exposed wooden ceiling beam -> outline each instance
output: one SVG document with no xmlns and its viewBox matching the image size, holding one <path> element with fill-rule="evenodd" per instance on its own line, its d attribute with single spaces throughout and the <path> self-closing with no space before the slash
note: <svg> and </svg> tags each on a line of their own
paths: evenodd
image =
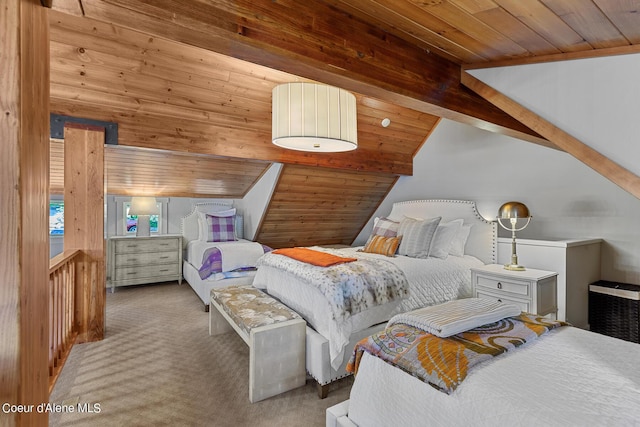
<svg viewBox="0 0 640 427">
<path fill-rule="evenodd" d="M 546 120 L 483 82 L 464 71 L 461 78 L 463 84 L 493 104 L 508 113 L 540 134 L 556 145 L 637 198 L 640 198 L 640 177 L 631 172 Z"/>
<path fill-rule="evenodd" d="M 319 1 L 303 2 L 274 2 L 270 0 L 225 0 L 189 2 L 174 0 L 161 0 L 150 2 L 139 0 L 84 0 L 82 4 L 86 16 L 203 48 L 286 72 L 337 86 L 413 109 L 537 143 L 544 143 L 544 139 L 528 128 L 466 89 L 460 83 L 460 66 L 376 28 Z"/>
<path fill-rule="evenodd" d="M 469 64 L 464 64 L 462 67 L 463 71 L 475 69 L 491 68 L 532 64 L 554 62 L 560 61 L 584 59 L 613 56 L 621 55 L 636 54 L 640 53 L 640 45 L 630 45 L 628 46 L 616 47 L 593 50 L 574 52 L 568 52 L 524 58 Z"/>
</svg>

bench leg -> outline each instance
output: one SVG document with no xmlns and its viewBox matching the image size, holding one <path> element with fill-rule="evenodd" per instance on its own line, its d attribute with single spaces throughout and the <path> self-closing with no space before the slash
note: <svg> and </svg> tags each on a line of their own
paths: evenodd
<svg viewBox="0 0 640 427">
<path fill-rule="evenodd" d="M 299 319 L 252 329 L 250 335 L 249 400 L 253 403 L 304 385 L 306 380 L 305 340 L 306 334 L 306 324 L 302 319 Z"/>
<path fill-rule="evenodd" d="M 225 333 L 229 332 L 233 329 L 223 315 L 219 311 L 216 307 L 212 307 L 209 311 L 209 335 L 216 335 Z"/>
</svg>

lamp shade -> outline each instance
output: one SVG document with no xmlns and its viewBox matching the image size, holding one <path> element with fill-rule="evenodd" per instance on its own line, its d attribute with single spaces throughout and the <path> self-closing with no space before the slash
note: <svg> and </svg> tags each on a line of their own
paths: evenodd
<svg viewBox="0 0 640 427">
<path fill-rule="evenodd" d="M 523 219 L 530 218 L 529 210 L 526 205 L 520 202 L 511 201 L 503 204 L 499 209 L 498 214 L 498 218 L 503 219 Z"/>
<path fill-rule="evenodd" d="M 145 197 L 132 197 L 131 204 L 129 210 L 129 215 L 154 215 L 158 213 L 156 198 L 144 196 Z"/>
<path fill-rule="evenodd" d="M 272 90 L 272 141 L 275 145 L 293 150 L 323 152 L 342 152 L 357 149 L 357 126 L 356 99 L 354 95 L 347 91 L 339 88 L 315 83 L 298 82 L 279 85 Z"/>
</svg>

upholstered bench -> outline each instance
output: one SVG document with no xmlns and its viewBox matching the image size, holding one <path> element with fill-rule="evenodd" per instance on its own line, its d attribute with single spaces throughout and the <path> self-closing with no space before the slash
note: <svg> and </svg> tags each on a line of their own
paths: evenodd
<svg viewBox="0 0 640 427">
<path fill-rule="evenodd" d="M 240 285 L 211 289 L 211 302 L 209 335 L 215 335 L 235 330 L 250 348 L 249 390 L 249 400 L 253 403 L 298 387 L 304 385 L 306 380 L 305 357 L 305 344 L 306 322 L 296 313 L 280 302 L 250 285 Z"/>
</svg>

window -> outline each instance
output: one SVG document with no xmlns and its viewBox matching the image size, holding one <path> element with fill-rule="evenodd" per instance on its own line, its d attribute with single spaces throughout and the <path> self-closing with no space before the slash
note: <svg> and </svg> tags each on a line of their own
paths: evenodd
<svg viewBox="0 0 640 427">
<path fill-rule="evenodd" d="M 130 201 L 123 202 L 124 225 L 125 224 L 124 234 L 135 234 L 137 230 L 137 215 L 129 215 L 129 210 L 131 203 Z M 151 233 L 157 233 L 161 227 L 162 209 L 162 202 L 157 202 L 157 209 L 159 214 L 150 216 L 150 229 Z"/>
<path fill-rule="evenodd" d="M 51 235 L 64 235 L 64 201 L 50 201 L 49 231 Z"/>
</svg>

